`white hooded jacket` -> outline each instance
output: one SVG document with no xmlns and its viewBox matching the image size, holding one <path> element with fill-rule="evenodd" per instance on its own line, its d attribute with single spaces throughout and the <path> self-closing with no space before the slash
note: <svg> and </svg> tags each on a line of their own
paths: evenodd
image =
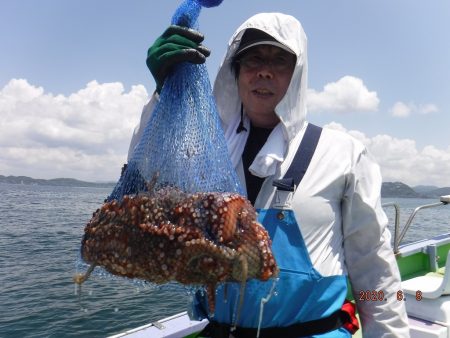
<svg viewBox="0 0 450 338">
<path fill-rule="evenodd" d="M 396 294 L 401 288 L 399 273 L 390 243 L 391 236 L 387 226 L 387 218 L 382 210 L 380 198 L 381 178 L 379 167 L 361 143 L 347 134 L 324 128 L 314 155 L 307 171 L 292 199 L 292 206 L 314 268 L 324 276 L 348 275 L 359 312 L 364 337 L 410 337 L 404 303 L 397 300 Z M 252 17 L 240 26 L 230 39 L 227 52 L 218 73 L 214 86 L 214 93 L 224 129 L 230 156 L 245 188 L 245 177 L 241 158 L 248 135 L 247 132 L 236 133 L 240 118 L 240 101 L 235 77 L 230 65 L 231 59 L 245 30 L 250 27 L 262 30 L 290 48 L 297 56 L 296 66 L 287 93 L 274 110 L 281 121 L 270 135 L 266 143 L 257 155 L 249 170 L 255 175 L 266 178 L 255 202 L 255 208 L 271 208 L 273 204 L 275 189 L 272 184 L 273 180 L 283 177 L 291 163 L 306 129 L 307 54 L 307 40 L 301 24 L 292 16 L 276 13 L 261 13 Z M 385 301 L 359 301 L 359 293 L 367 290 L 384 292 Z M 145 127 L 156 99 L 155 95 L 143 111 L 140 126 Z M 129 149 L 134 149 L 143 129 L 137 127 Z M 244 124 L 249 131 L 249 120 L 245 117 Z"/>
<path fill-rule="evenodd" d="M 401 288 L 399 273 L 390 243 L 391 236 L 386 226 L 387 220 L 380 203 L 381 176 L 378 166 L 362 144 L 348 135 L 334 130 L 324 129 L 314 155 L 307 171 L 293 197 L 292 204 L 300 229 L 315 269 L 325 276 L 347 274 L 350 280 L 362 323 L 364 337 L 409 337 L 405 307 L 403 303 L 398 301 L 396 295 Z M 272 208 L 275 189 L 272 185 L 273 180 L 283 177 L 291 163 L 306 129 L 306 98 L 308 66 L 307 61 L 307 40 L 301 24 L 292 16 L 276 13 L 261 13 L 252 17 L 240 26 L 230 40 L 225 58 L 219 70 L 214 86 L 214 92 L 224 128 L 230 154 L 242 182 L 246 182 L 241 158 L 248 136 L 247 132 L 235 133 L 240 120 L 240 99 L 235 78 L 230 66 L 231 59 L 246 28 L 262 29 L 296 53 L 297 60 L 294 72 L 286 94 L 274 110 L 281 121 L 273 131 L 250 167 L 250 171 L 257 176 L 266 177 L 255 203 L 256 208 Z M 359 292 L 367 290 L 384 291 L 386 302 L 359 301 Z M 244 125 L 249 126 L 247 117 Z"/>
</svg>

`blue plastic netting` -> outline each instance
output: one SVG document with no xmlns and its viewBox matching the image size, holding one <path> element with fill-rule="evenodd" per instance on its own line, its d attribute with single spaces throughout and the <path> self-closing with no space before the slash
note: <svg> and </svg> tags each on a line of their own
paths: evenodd
<svg viewBox="0 0 450 338">
<path fill-rule="evenodd" d="M 160 101 L 156 106 L 140 140 L 119 180 L 108 199 L 121 199 L 124 195 L 138 193 L 147 189 L 146 185 L 157 172 L 158 176 L 157 188 L 169 185 L 177 187 L 188 193 L 203 191 L 235 192 L 242 193 L 242 189 L 228 155 L 226 143 L 205 65 L 196 65 L 186 62 L 177 66 L 173 73 L 167 78 L 160 94 Z M 221 1 L 214 1 L 186 0 L 179 6 L 172 19 L 172 24 L 198 29 L 197 19 L 202 6 L 207 7 L 217 6 Z"/>
</svg>

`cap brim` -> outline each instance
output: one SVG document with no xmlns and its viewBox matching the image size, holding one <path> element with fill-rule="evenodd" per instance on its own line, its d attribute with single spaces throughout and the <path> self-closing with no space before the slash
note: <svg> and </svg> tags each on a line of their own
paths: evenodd
<svg viewBox="0 0 450 338">
<path fill-rule="evenodd" d="M 250 43 L 238 48 L 235 53 L 235 57 L 253 47 L 260 45 L 268 45 L 275 46 L 295 55 L 295 53 L 288 47 L 281 43 L 277 41 L 266 40 L 263 40 L 259 41 L 254 41 Z"/>
</svg>

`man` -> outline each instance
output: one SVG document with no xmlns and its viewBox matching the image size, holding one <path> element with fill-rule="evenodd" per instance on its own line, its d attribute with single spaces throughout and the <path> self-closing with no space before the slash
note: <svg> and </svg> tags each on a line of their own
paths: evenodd
<svg viewBox="0 0 450 338">
<path fill-rule="evenodd" d="M 255 336 L 259 326 L 261 337 L 311 336 L 320 337 L 348 337 L 352 328 L 341 311 L 347 291 L 347 276 L 356 300 L 364 337 L 409 337 L 404 303 L 396 300 L 396 292 L 401 289 L 399 273 L 390 244 L 390 234 L 386 226 L 387 220 L 380 203 L 381 178 L 379 168 L 362 144 L 348 135 L 337 131 L 310 126 L 306 121 L 307 57 L 307 40 L 301 24 L 291 16 L 278 13 L 262 13 L 252 17 L 240 26 L 231 38 L 225 58 L 219 70 L 214 86 L 214 93 L 223 125 L 231 159 L 251 201 L 258 210 L 259 220 L 271 234 L 275 256 L 280 269 L 280 277 L 275 286 L 276 295 L 269 293 L 274 283 L 251 281 L 247 285 L 241 317 L 236 318 L 239 290 L 231 282 L 226 291 L 219 287 L 215 315 L 204 313 L 210 318 L 209 334 L 216 337 L 228 336 L 231 326 L 237 325 L 234 336 Z M 176 63 L 186 61 L 196 63 L 203 63 L 210 52 L 201 45 L 202 37 L 198 32 L 178 27 L 170 27 L 149 50 L 147 63 L 157 83 L 157 92 L 162 88 L 165 78 Z M 384 292 L 385 301 L 359 301 L 359 291 Z M 145 124 L 159 95 L 155 94 L 143 114 L 141 126 Z M 138 128 L 129 150 L 134 148 L 141 132 Z M 272 295 L 262 309 L 260 318 L 261 300 L 268 295 Z M 207 309 L 206 304 L 197 304 L 196 311 Z"/>
</svg>

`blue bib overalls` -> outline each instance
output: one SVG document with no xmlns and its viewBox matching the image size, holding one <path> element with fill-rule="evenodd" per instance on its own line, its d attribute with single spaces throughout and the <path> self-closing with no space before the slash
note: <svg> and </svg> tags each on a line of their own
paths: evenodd
<svg viewBox="0 0 450 338">
<path fill-rule="evenodd" d="M 284 179 L 273 182 L 277 189 L 274 208 L 258 210 L 258 220 L 268 231 L 272 240 L 272 249 L 280 271 L 277 281 L 271 280 L 264 282 L 253 280 L 247 282 L 240 318 L 235 322 L 240 287 L 240 283 L 227 283 L 226 287 L 222 285 L 217 289 L 215 314 L 210 320 L 222 324 L 236 325 L 245 328 L 255 328 L 284 327 L 300 323 L 308 322 L 328 317 L 340 310 L 347 294 L 347 281 L 344 275 L 324 277 L 313 267 L 298 224 L 289 202 L 295 189 L 305 173 L 313 154 L 320 135 L 321 128 L 309 124 L 307 130 L 291 167 L 286 174 Z M 350 333 L 341 326 L 326 333 L 307 335 L 315 337 L 332 338 L 350 337 Z M 270 295 L 269 299 L 264 305 L 260 321 L 261 300 Z M 274 286 L 274 293 L 269 292 Z"/>
</svg>

